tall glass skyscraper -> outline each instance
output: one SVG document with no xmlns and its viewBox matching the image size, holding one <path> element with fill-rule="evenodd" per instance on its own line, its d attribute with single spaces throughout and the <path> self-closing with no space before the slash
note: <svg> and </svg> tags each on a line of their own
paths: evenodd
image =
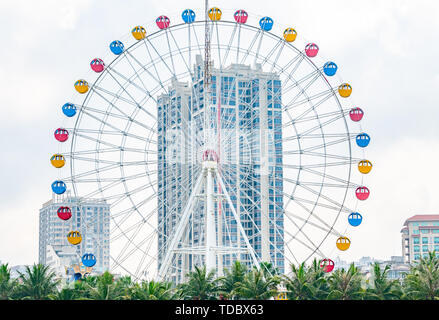
<svg viewBox="0 0 439 320">
<path fill-rule="evenodd" d="M 212 68 L 212 78 L 209 95 L 211 134 L 210 141 L 215 140 L 212 144 L 220 159 L 220 172 L 223 178 L 233 204 L 249 240 L 257 255 L 264 261 L 270 262 L 283 273 L 284 269 L 283 212 L 281 82 L 275 73 L 264 72 L 258 64 L 253 68 L 247 65 L 233 64 L 227 68 L 221 69 Z M 203 144 L 204 115 L 203 86 L 203 62 L 201 56 L 197 56 L 193 72 L 192 84 L 174 81 L 166 94 L 162 94 L 158 99 L 158 176 L 159 212 L 158 217 L 159 233 L 158 254 L 159 268 L 166 251 L 167 242 L 172 236 L 174 229 L 188 199 L 197 174 L 196 169 L 207 146 Z M 218 224 L 218 244 L 227 245 L 236 244 L 244 246 L 231 210 L 226 202 L 221 205 L 218 201 L 215 205 L 217 215 L 223 215 Z M 189 246 L 196 246 L 204 244 L 203 222 L 204 210 L 202 201 L 193 212 L 189 227 L 185 232 L 185 242 Z M 174 262 L 174 267 L 186 269 L 203 263 L 201 256 L 189 256 Z M 224 253 L 220 262 L 226 268 L 236 259 L 250 264 L 251 258 L 249 254 L 240 254 L 239 258 Z M 216 185 L 216 192 L 220 191 Z"/>
</svg>

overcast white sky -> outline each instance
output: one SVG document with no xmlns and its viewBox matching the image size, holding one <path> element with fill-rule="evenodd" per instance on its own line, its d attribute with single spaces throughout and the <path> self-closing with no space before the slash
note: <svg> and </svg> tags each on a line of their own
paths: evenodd
<svg viewBox="0 0 439 320">
<path fill-rule="evenodd" d="M 308 39 L 319 44 L 325 55 L 342 67 L 342 76 L 355 87 L 355 102 L 367 112 L 362 126 L 374 139 L 367 151 L 367 156 L 375 165 L 367 180 L 373 195 L 362 207 L 362 212 L 367 218 L 356 235 L 356 243 L 343 258 L 347 260 L 355 260 L 363 256 L 370 256 L 382 259 L 401 254 L 400 230 L 405 220 L 415 214 L 439 214 L 438 160 L 439 154 L 439 64 L 437 60 L 439 56 L 439 1 L 381 1 L 297 0 L 293 1 L 224 0 L 209 2 L 221 8 L 233 10 L 242 8 L 251 13 L 270 16 L 276 21 L 293 26 Z M 70 0 L 10 1 L 0 0 L 0 32 L 2 40 L 0 54 L 0 143 L 1 147 L 0 168 L 0 260 L 11 265 L 32 263 L 38 261 L 38 214 L 42 204 L 51 198 L 50 185 L 54 177 L 53 169 L 47 160 L 54 151 L 53 131 L 60 123 L 59 107 L 73 96 L 72 82 L 88 73 L 90 60 L 107 52 L 109 42 L 127 34 L 133 26 L 150 22 L 162 14 L 178 14 L 185 8 L 202 9 L 204 0 L 136 0 Z"/>
</svg>

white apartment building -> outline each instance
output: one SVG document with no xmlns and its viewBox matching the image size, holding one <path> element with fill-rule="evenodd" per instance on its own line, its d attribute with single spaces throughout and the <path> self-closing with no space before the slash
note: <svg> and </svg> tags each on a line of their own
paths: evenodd
<svg viewBox="0 0 439 320">
<path fill-rule="evenodd" d="M 439 252 L 439 215 L 415 215 L 405 221 L 403 229 L 401 230 L 402 238 L 402 254 L 406 263 L 412 263 L 417 261 L 422 257 L 428 257 L 428 252 L 433 251 Z"/>
<path fill-rule="evenodd" d="M 68 191 L 66 194 L 59 196 L 54 194 L 52 200 L 46 202 L 40 210 L 39 217 L 39 263 L 52 266 L 57 273 L 62 272 L 66 272 L 68 268 L 81 263 L 81 257 L 86 253 L 91 253 L 95 255 L 97 259 L 97 263 L 93 268 L 93 273 L 101 273 L 109 269 L 110 257 L 110 208 L 106 201 L 97 199 L 88 199 L 71 197 Z M 82 236 L 82 242 L 77 245 L 73 245 L 68 242 L 67 236 L 70 231 L 79 231 Z M 63 220 L 58 217 L 57 211 L 61 206 L 68 207 L 72 210 L 72 217 L 68 220 Z"/>
</svg>

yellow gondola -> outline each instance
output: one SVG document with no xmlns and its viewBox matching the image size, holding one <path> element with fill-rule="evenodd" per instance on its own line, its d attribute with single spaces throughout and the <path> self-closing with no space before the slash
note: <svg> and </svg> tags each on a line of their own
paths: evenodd
<svg viewBox="0 0 439 320">
<path fill-rule="evenodd" d="M 285 41 L 290 42 L 296 41 L 295 40 L 297 36 L 297 33 L 295 29 L 291 28 L 286 28 L 283 34 Z"/>
<path fill-rule="evenodd" d="M 340 85 L 338 89 L 340 96 L 346 98 L 350 96 L 352 92 L 352 86 L 347 83 L 343 83 L 345 84 Z"/>
<path fill-rule="evenodd" d="M 87 81 L 83 80 L 79 80 L 75 82 L 74 86 L 78 93 L 83 94 L 87 92 L 89 88 Z"/>
<path fill-rule="evenodd" d="M 347 250 L 350 246 L 351 242 L 347 237 L 341 237 L 337 239 L 336 245 L 339 250 L 343 251 Z"/>
<path fill-rule="evenodd" d="M 65 164 L 65 159 L 63 155 L 59 154 L 55 154 L 51 157 L 50 161 L 52 165 L 56 168 L 62 168 Z"/>
<path fill-rule="evenodd" d="M 133 37 L 137 40 L 140 40 L 145 39 L 146 35 L 146 31 L 144 27 L 140 26 L 137 26 L 132 29 L 132 33 Z"/>
<path fill-rule="evenodd" d="M 216 7 L 212 7 L 208 12 L 208 15 L 211 20 L 214 21 L 219 21 L 221 18 L 222 13 L 220 9 Z"/>
<path fill-rule="evenodd" d="M 368 160 L 362 160 L 358 163 L 358 167 L 359 171 L 363 174 L 368 174 L 372 169 L 372 163 Z"/>
<path fill-rule="evenodd" d="M 82 240 L 82 235 L 77 231 L 70 231 L 67 236 L 68 242 L 74 245 L 78 245 Z"/>
</svg>

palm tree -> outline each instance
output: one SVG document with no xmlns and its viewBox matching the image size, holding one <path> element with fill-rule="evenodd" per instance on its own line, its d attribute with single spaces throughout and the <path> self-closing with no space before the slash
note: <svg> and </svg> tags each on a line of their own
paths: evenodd
<svg viewBox="0 0 439 320">
<path fill-rule="evenodd" d="M 361 300 L 364 294 L 364 291 L 361 286 L 362 278 L 357 267 L 352 263 L 347 271 L 343 269 L 339 269 L 332 273 L 328 280 L 329 284 L 329 293 L 326 299 L 349 300 L 354 300 L 356 299 Z"/>
<path fill-rule="evenodd" d="M 386 265 L 384 269 L 382 270 L 379 263 L 375 262 L 373 269 L 373 287 L 366 290 L 366 298 L 369 299 L 388 300 L 399 299 L 402 294 L 399 282 L 398 280 L 388 280 L 388 273 L 390 269 L 390 265 Z"/>
<path fill-rule="evenodd" d="M 26 265 L 26 270 L 24 274 L 20 273 L 19 280 L 20 278 L 21 284 L 17 288 L 17 293 L 18 297 L 22 299 L 26 299 L 39 300 L 48 299 L 50 295 L 56 293 L 59 280 L 55 280 L 55 273 L 49 270 L 49 266 L 45 266 L 41 264 L 34 264 L 32 268 Z"/>
<path fill-rule="evenodd" d="M 404 285 L 405 297 L 411 299 L 435 300 L 439 299 L 439 258 L 437 257 L 435 252 L 430 252 L 427 258 L 422 258 L 419 263 L 411 267 L 410 273 L 406 277 L 404 280 Z"/>
<path fill-rule="evenodd" d="M 186 283 L 181 284 L 179 289 L 180 295 L 183 299 L 202 300 L 211 300 L 215 299 L 220 290 L 218 284 L 218 280 L 214 278 L 215 276 L 215 270 L 211 270 L 208 274 L 205 266 L 201 268 L 195 265 L 195 270 L 187 274 L 188 280 Z"/>
<path fill-rule="evenodd" d="M 258 300 L 265 300 L 274 297 L 277 293 L 277 286 L 280 282 L 279 276 L 274 276 L 266 278 L 264 276 L 264 272 L 261 270 L 253 269 L 245 275 L 242 282 L 237 284 L 237 290 L 240 296 L 247 299 Z"/>
<path fill-rule="evenodd" d="M 263 272 L 265 278 L 266 278 L 277 275 L 279 274 L 279 270 L 273 266 L 273 264 L 269 262 L 261 262 L 260 264 L 260 268 Z"/>
<path fill-rule="evenodd" d="M 60 291 L 53 294 L 51 294 L 47 297 L 51 300 L 75 300 L 77 297 L 75 289 L 66 287 L 64 289 L 63 287 Z"/>
<path fill-rule="evenodd" d="M 7 300 L 11 298 L 11 294 L 14 290 L 17 284 L 17 281 L 11 279 L 10 269 L 8 268 L 8 264 L 3 264 L 1 265 L 0 266 L 0 300 Z"/>
<path fill-rule="evenodd" d="M 170 283 L 166 282 L 157 282 L 152 280 L 150 281 L 143 281 L 139 284 L 137 283 L 133 285 L 130 289 L 130 299 L 135 300 L 172 300 L 175 296 L 174 291 Z"/>
<path fill-rule="evenodd" d="M 117 286 L 114 280 L 114 276 L 107 271 L 100 275 L 97 279 L 95 288 L 88 284 L 90 294 L 90 298 L 96 300 L 119 300 L 124 297 L 123 292 Z"/>
<path fill-rule="evenodd" d="M 230 270 L 228 269 L 224 269 L 225 276 L 219 278 L 220 288 L 220 294 L 224 296 L 224 298 L 229 299 L 239 299 L 238 284 L 243 282 L 246 272 L 247 274 L 247 269 L 245 265 L 238 261 L 235 261 Z"/>
</svg>

